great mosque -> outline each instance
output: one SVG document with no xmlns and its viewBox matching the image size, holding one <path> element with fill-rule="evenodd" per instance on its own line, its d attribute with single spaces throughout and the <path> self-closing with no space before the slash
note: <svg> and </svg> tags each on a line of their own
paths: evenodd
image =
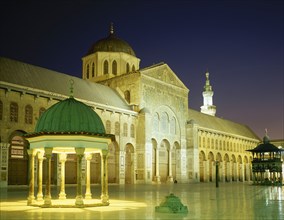
<svg viewBox="0 0 284 220">
<path fill-rule="evenodd" d="M 203 96 L 203 104 L 199 112 L 188 108 L 189 96 L 189 90 L 166 63 L 160 63 L 140 69 L 140 60 L 130 45 L 116 36 L 112 26 L 109 35 L 93 44 L 82 59 L 82 79 L 40 67 L 3 57 L 0 58 L 0 109 L 1 137 L 0 141 L 1 177 L 0 185 L 4 187 L 8 185 L 28 185 L 29 166 L 27 150 L 30 146 L 24 135 L 35 132 L 35 126 L 42 116 L 51 106 L 70 97 L 70 81 L 73 85 L 74 98 L 88 106 L 99 116 L 103 124 L 106 134 L 111 134 L 116 138 L 108 145 L 107 166 L 108 183 L 125 184 L 145 184 L 175 182 L 182 183 L 215 181 L 216 162 L 219 166 L 220 181 L 226 182 L 237 181 L 252 181 L 252 171 L 251 167 L 252 155 L 247 151 L 256 147 L 260 141 L 259 137 L 247 126 L 215 116 L 217 107 L 213 104 L 213 91 L 208 72 L 205 72 Z M 76 152 L 71 153 L 64 157 L 60 152 L 48 154 L 51 165 L 51 184 L 60 185 L 60 180 L 62 176 L 61 168 L 64 164 L 66 185 L 76 183 L 77 179 L 77 168 Z M 88 154 L 82 154 L 82 174 L 83 183 L 88 176 L 90 184 L 101 183 L 101 154 L 95 151 Z M 46 157 L 39 153 L 35 158 L 35 182 L 39 174 L 39 166 L 43 166 L 43 182 L 48 176 L 46 170 L 47 162 Z M 56 113 L 57 120 L 63 120 L 65 109 Z M 90 175 L 86 175 L 86 169 L 90 171 Z"/>
</svg>

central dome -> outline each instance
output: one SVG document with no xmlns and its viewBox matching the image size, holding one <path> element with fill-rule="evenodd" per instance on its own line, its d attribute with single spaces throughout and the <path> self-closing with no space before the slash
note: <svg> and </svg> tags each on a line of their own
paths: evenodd
<svg viewBox="0 0 284 220">
<path fill-rule="evenodd" d="M 36 126 L 35 131 L 36 133 L 41 132 L 45 132 L 43 133 L 50 132 L 60 133 L 73 132 L 80 132 L 98 134 L 105 134 L 105 129 L 101 119 L 95 111 L 94 111 L 88 106 L 81 102 L 76 100 L 72 97 L 59 102 L 52 106 L 43 113 L 39 119 Z"/>
<path fill-rule="evenodd" d="M 115 36 L 113 28 L 113 27 L 111 24 L 110 32 L 109 36 L 100 40 L 99 40 L 93 44 L 91 48 L 88 51 L 87 55 L 89 55 L 98 52 L 123 52 L 131 55 L 136 57 L 135 53 L 131 46 L 126 42 L 123 40 L 122 40 Z"/>
</svg>

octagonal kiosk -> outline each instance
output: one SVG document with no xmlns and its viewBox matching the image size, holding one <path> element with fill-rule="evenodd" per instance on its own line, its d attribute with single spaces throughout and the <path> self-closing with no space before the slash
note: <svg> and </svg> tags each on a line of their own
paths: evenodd
<svg viewBox="0 0 284 220">
<path fill-rule="evenodd" d="M 42 114 L 38 121 L 34 132 L 26 135 L 25 137 L 29 142 L 29 147 L 28 151 L 29 157 L 29 193 L 27 205 L 31 205 L 45 207 L 55 207 L 56 204 L 52 204 L 51 193 L 51 160 L 52 154 L 58 154 L 61 165 L 61 176 L 59 200 L 61 203 L 56 202 L 58 207 L 74 207 L 94 206 L 109 205 L 107 164 L 108 146 L 114 140 L 115 136 L 110 134 L 105 134 L 105 129 L 100 118 L 92 108 L 77 100 L 71 97 L 57 103 L 52 106 Z M 90 161 L 93 153 L 100 153 L 101 157 L 101 201 L 96 204 L 84 204 L 82 192 L 82 160 L 84 156 L 86 160 L 86 190 L 85 199 L 91 199 L 90 180 Z M 66 198 L 65 189 L 65 162 L 68 154 L 76 154 L 77 160 L 77 195 L 74 203 L 70 204 L 63 203 Z M 42 187 L 43 159 L 46 158 L 47 174 L 45 189 L 45 194 L 43 197 Z M 38 160 L 38 186 L 36 199 L 34 193 L 35 183 L 35 160 L 36 156 Z"/>
</svg>

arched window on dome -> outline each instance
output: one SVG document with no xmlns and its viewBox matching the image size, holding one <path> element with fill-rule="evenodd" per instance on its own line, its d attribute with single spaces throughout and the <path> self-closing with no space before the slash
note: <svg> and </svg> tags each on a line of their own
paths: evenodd
<svg viewBox="0 0 284 220">
<path fill-rule="evenodd" d="M 130 69 L 130 66 L 128 62 L 126 65 L 126 73 L 129 73 Z"/>
<path fill-rule="evenodd" d="M 13 122 L 18 122 L 18 104 L 15 102 L 11 102 L 10 105 L 10 121 Z"/>
<path fill-rule="evenodd" d="M 33 122 L 33 109 L 31 105 L 26 105 L 25 110 L 25 123 L 28 124 L 32 124 Z"/>
<path fill-rule="evenodd" d="M 93 62 L 92 64 L 92 77 L 96 76 L 95 75 L 95 66 Z"/>
<path fill-rule="evenodd" d="M 42 106 L 39 110 L 39 117 L 44 113 L 46 109 L 43 107 Z"/>
<path fill-rule="evenodd" d="M 1 100 L 0 102 L 0 120 L 4 119 L 3 118 L 3 104 Z"/>
<path fill-rule="evenodd" d="M 130 103 L 130 91 L 128 90 L 127 89 L 124 93 L 125 100 L 129 103 Z"/>
<path fill-rule="evenodd" d="M 132 66 L 132 72 L 136 71 L 135 70 L 135 66 L 133 64 Z"/>
<path fill-rule="evenodd" d="M 87 64 L 86 74 L 86 78 L 89 79 L 89 64 Z"/>
<path fill-rule="evenodd" d="M 117 75 L 117 62 L 114 60 L 112 63 L 112 73 L 113 75 Z"/>
<path fill-rule="evenodd" d="M 108 61 L 106 59 L 104 62 L 103 68 L 104 66 L 104 71 L 103 72 L 104 74 L 108 74 L 109 70 L 107 69 L 109 69 L 108 65 Z"/>
</svg>

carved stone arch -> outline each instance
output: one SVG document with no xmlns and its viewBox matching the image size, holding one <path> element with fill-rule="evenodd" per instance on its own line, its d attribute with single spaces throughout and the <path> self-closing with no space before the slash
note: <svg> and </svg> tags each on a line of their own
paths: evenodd
<svg viewBox="0 0 284 220">
<path fill-rule="evenodd" d="M 231 174 L 230 169 L 230 159 L 228 154 L 226 153 L 224 156 L 224 160 L 223 164 L 224 162 L 225 177 L 225 181 L 229 182 L 231 179 L 230 172 Z"/>
<path fill-rule="evenodd" d="M 159 113 L 161 125 L 160 124 L 160 129 L 161 131 L 163 127 L 162 124 L 162 120 L 163 122 L 162 115 L 164 113 L 166 113 L 167 117 L 167 124 L 166 128 L 169 134 L 170 125 L 170 121 L 172 117 L 174 117 L 176 121 L 176 135 L 179 136 L 180 136 L 181 132 L 181 126 L 178 120 L 178 118 L 176 114 L 171 107 L 170 107 L 166 105 L 162 105 L 155 109 L 155 112 Z"/>
<path fill-rule="evenodd" d="M 155 132 L 159 132 L 160 130 L 160 117 L 158 113 L 159 112 L 155 112 L 153 116 L 153 131 Z"/>
<path fill-rule="evenodd" d="M 206 157 L 204 151 L 200 151 L 199 154 L 199 168 L 200 182 L 205 182 L 206 180 L 206 167 L 205 165 L 206 161 Z"/>
<path fill-rule="evenodd" d="M 134 154 L 135 150 L 133 145 L 131 143 L 127 143 L 125 146 L 125 183 L 128 184 L 133 184 L 134 182 L 135 174 L 134 169 L 135 171 L 134 162 L 135 158 L 133 157 L 135 156 Z"/>
<path fill-rule="evenodd" d="M 21 130 L 14 130 L 9 136 L 9 145 L 10 143 L 8 158 L 8 185 L 27 185 L 28 183 L 28 154 L 27 156 L 28 143 L 23 137 L 23 135 L 27 133 L 26 132 Z"/>
<path fill-rule="evenodd" d="M 239 155 L 237 161 L 238 163 L 242 164 L 243 162 L 242 163 L 242 159 L 241 155 Z"/>
<path fill-rule="evenodd" d="M 109 64 L 108 60 L 104 60 L 103 65 L 103 73 L 104 75 L 109 73 Z"/>
<path fill-rule="evenodd" d="M 115 141 L 109 144 L 108 162 L 108 182 L 111 183 L 118 183 L 119 181 L 119 155 L 120 151 L 118 143 Z M 95 174 L 98 175 L 98 173 Z"/>
<path fill-rule="evenodd" d="M 154 181 L 155 176 L 157 176 L 156 173 L 157 173 L 156 168 L 156 161 L 158 144 L 156 139 L 154 138 L 151 139 L 152 145 L 152 180 Z"/>
<path fill-rule="evenodd" d="M 238 162 L 236 161 L 236 157 L 233 153 L 231 157 L 232 157 L 232 162 L 234 163 Z"/>
<path fill-rule="evenodd" d="M 222 162 L 222 157 L 220 153 L 218 152 L 216 155 L 216 161 Z"/>
</svg>

